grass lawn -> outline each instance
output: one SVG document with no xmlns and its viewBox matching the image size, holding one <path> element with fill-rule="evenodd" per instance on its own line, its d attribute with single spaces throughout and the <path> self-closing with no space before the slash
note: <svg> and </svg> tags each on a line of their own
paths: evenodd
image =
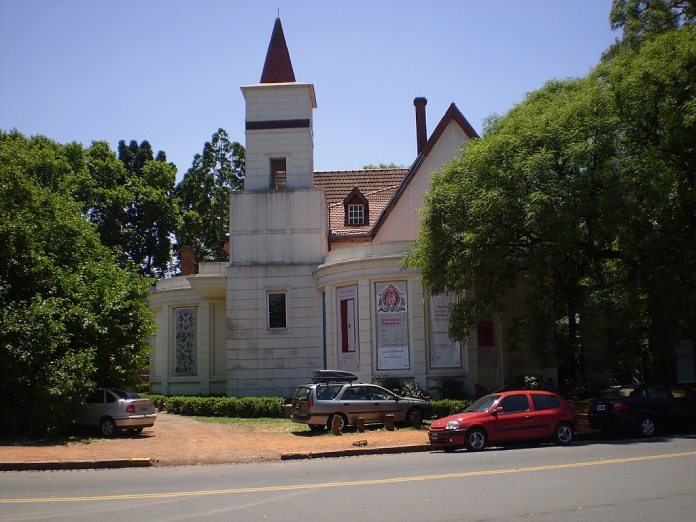
<svg viewBox="0 0 696 522">
<path fill-rule="evenodd" d="M 292 422 L 291 420 L 284 418 L 240 418 L 218 417 L 194 417 L 197 421 L 232 425 L 237 429 L 248 432 L 283 433 L 287 433 L 310 432 L 309 426 L 305 424 Z M 366 431 L 378 431 L 385 430 L 384 424 L 366 425 Z M 357 431 L 356 427 L 350 426 L 347 431 L 352 432 Z M 398 429 L 415 429 L 411 427 L 401 425 Z M 424 423 L 424 429 L 427 429 L 429 422 Z M 323 432 L 313 432 L 312 433 L 320 434 Z M 322 433 L 328 434 L 328 430 Z"/>
</svg>

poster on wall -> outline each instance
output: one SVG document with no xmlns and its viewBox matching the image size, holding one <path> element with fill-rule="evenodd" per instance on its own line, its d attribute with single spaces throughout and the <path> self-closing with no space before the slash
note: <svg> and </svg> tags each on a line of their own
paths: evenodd
<svg viewBox="0 0 696 522">
<path fill-rule="evenodd" d="M 338 337 L 337 341 L 338 351 L 338 369 L 348 371 L 359 371 L 359 343 L 357 321 L 358 317 L 357 306 L 357 285 L 353 285 L 345 287 L 338 288 L 336 292 L 337 327 Z"/>
<path fill-rule="evenodd" d="M 375 285 L 376 294 L 377 338 L 377 370 L 383 370 L 410 369 L 408 333 L 407 298 L 406 280 L 397 282 L 379 283 Z"/>
<path fill-rule="evenodd" d="M 429 301 L 431 324 L 431 341 L 430 360 L 431 368 L 461 368 L 462 364 L 461 351 L 461 347 L 460 343 L 449 338 L 449 311 L 450 305 L 456 303 L 456 297 L 452 294 L 442 294 L 429 297 Z"/>
</svg>

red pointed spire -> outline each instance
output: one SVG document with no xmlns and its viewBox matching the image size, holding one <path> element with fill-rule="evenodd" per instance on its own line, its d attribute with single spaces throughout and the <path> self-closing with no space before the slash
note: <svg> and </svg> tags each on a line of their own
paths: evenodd
<svg viewBox="0 0 696 522">
<path fill-rule="evenodd" d="M 260 83 L 275 83 L 296 82 L 281 23 L 280 18 L 276 18 L 264 65 Z"/>
</svg>

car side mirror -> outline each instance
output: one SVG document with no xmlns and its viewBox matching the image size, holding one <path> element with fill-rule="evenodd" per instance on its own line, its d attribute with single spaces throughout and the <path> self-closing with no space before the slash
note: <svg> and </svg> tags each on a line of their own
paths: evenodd
<svg viewBox="0 0 696 522">
<path fill-rule="evenodd" d="M 491 415 L 496 416 L 497 416 L 504 411 L 502 407 L 498 406 L 499 407 L 495 407 L 491 412 Z"/>
</svg>

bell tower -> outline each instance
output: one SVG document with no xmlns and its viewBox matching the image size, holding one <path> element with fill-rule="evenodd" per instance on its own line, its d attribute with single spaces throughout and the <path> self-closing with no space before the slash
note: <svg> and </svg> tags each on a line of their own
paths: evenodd
<svg viewBox="0 0 696 522">
<path fill-rule="evenodd" d="M 246 102 L 246 173 L 244 190 L 230 192 L 230 262 L 227 269 L 226 313 L 227 317 L 227 393 L 232 396 L 271 395 L 290 389 L 323 363 L 323 297 L 314 280 L 314 269 L 324 261 L 328 248 L 328 225 L 326 201 L 323 189 L 314 187 L 312 112 L 316 106 L 314 85 L 296 82 L 280 20 L 276 19 L 260 82 L 241 88 Z"/>
<path fill-rule="evenodd" d="M 246 105 L 245 138 L 246 142 L 246 164 L 245 191 L 309 188 L 313 187 L 313 128 L 312 111 L 317 107 L 314 86 L 310 84 L 296 82 L 280 19 L 276 18 L 259 84 L 241 87 Z"/>
</svg>

